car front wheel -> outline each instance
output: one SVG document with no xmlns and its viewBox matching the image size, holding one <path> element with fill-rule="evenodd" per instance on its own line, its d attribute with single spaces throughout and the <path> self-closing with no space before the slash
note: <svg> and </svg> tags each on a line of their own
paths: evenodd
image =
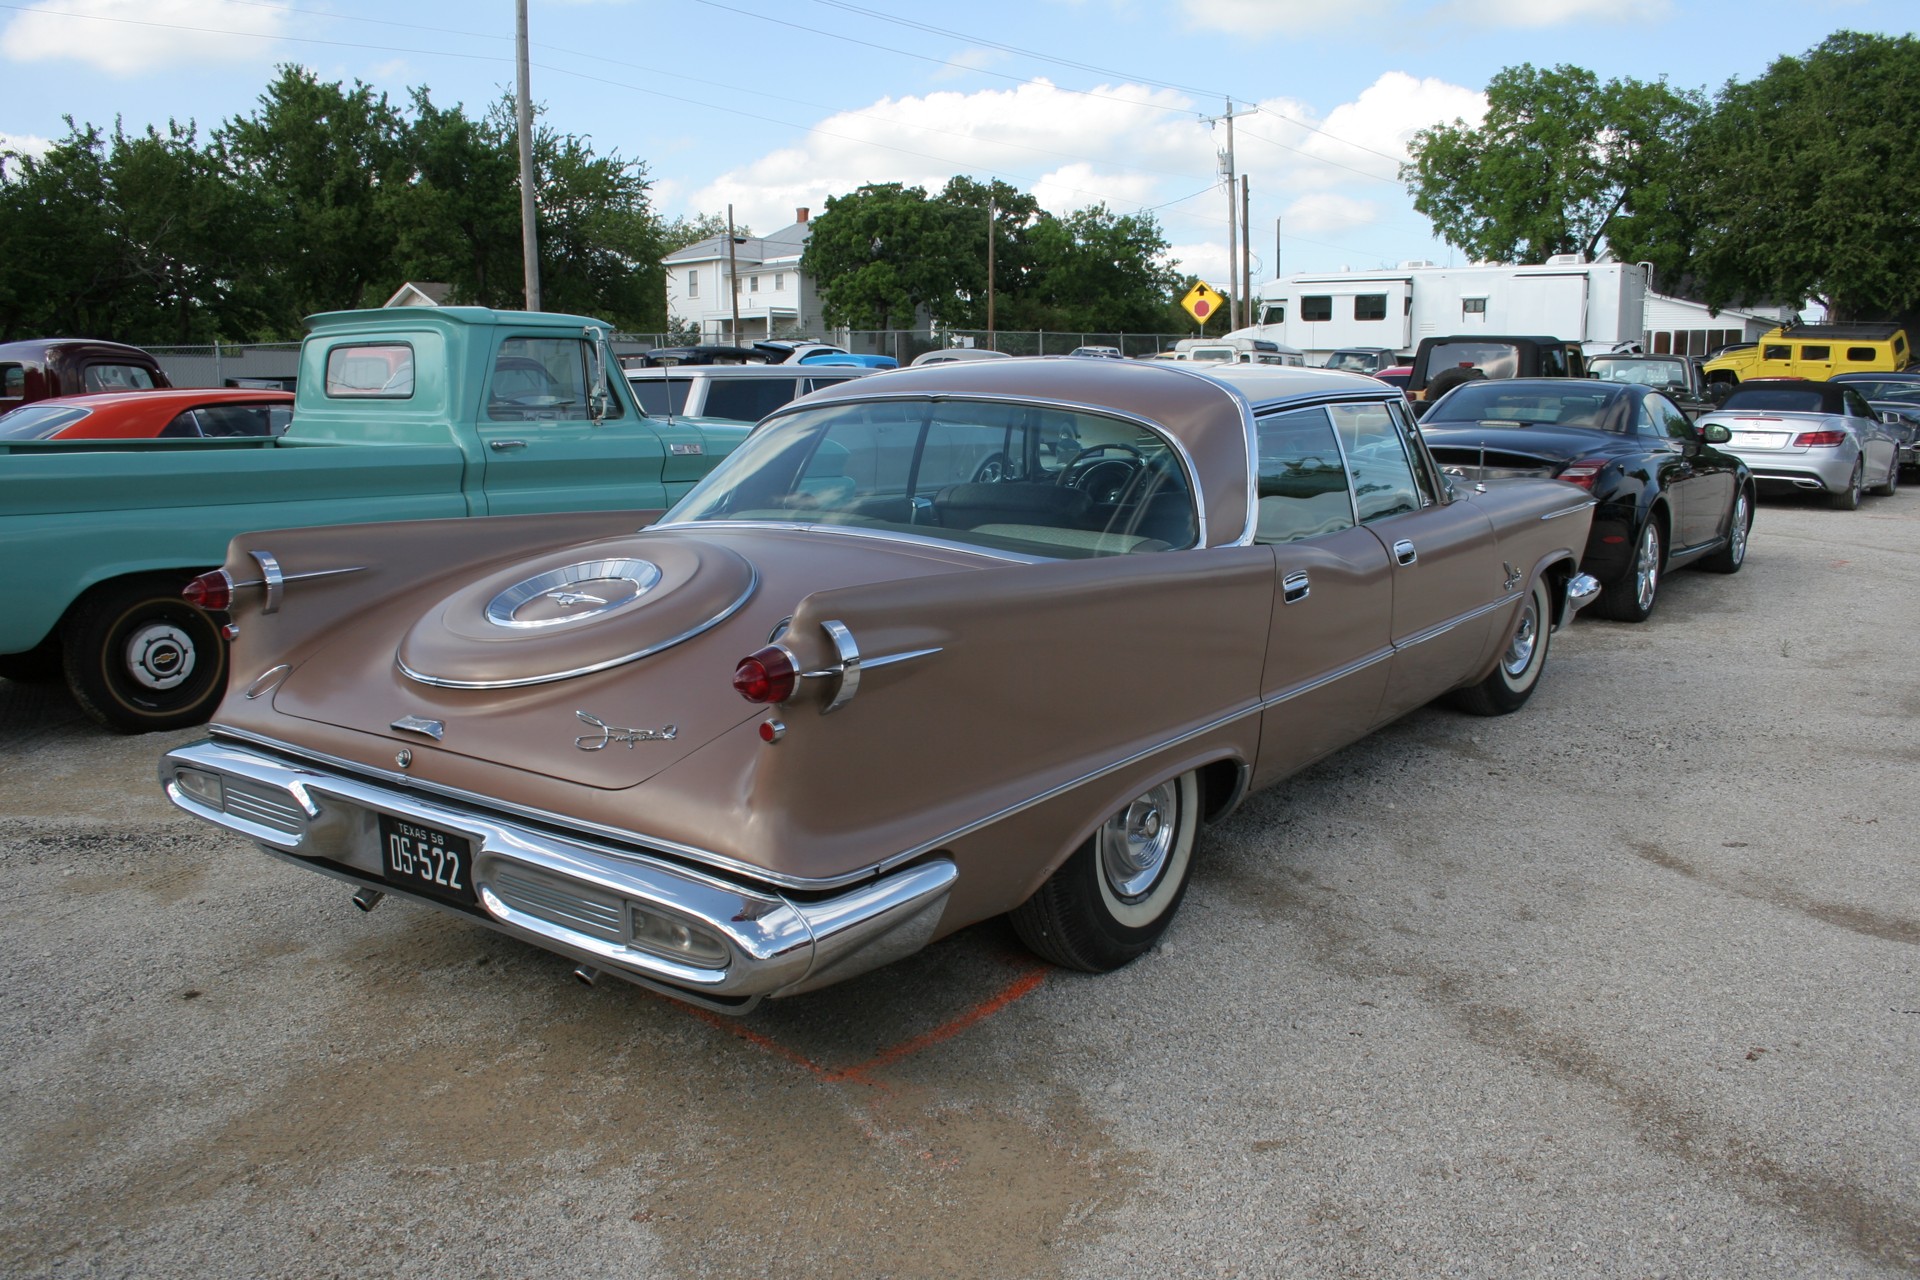
<svg viewBox="0 0 1920 1280">
<path fill-rule="evenodd" d="M 1492 672 L 1477 684 L 1455 692 L 1454 705 L 1471 714 L 1491 716 L 1510 713 L 1524 704 L 1536 687 L 1545 663 L 1553 626 L 1548 581 L 1544 577 L 1536 580 L 1522 605 Z"/>
<path fill-rule="evenodd" d="M 1119 968 L 1150 949 L 1168 927 L 1186 891 L 1199 817 L 1197 774 L 1190 772 L 1146 790 L 1105 821 L 1028 900 L 1009 915 L 1022 941 L 1039 956 L 1062 966 L 1090 972 L 1104 972 Z"/>
</svg>

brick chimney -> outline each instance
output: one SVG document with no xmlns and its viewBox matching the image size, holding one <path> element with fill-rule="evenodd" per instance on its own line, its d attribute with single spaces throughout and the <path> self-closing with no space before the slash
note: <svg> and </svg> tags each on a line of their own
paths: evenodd
<svg viewBox="0 0 1920 1280">
<path fill-rule="evenodd" d="M 795 221 L 799 224 L 804 224 L 808 222 L 811 210 L 807 207 L 797 207 L 795 213 Z"/>
</svg>

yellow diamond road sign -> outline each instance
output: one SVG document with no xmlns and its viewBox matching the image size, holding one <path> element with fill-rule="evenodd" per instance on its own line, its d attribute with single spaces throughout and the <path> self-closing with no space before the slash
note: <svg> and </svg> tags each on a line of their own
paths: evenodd
<svg viewBox="0 0 1920 1280">
<path fill-rule="evenodd" d="M 1196 282 L 1182 300 L 1181 306 L 1198 321 L 1204 324 L 1226 301 L 1223 296 L 1204 282 Z"/>
</svg>

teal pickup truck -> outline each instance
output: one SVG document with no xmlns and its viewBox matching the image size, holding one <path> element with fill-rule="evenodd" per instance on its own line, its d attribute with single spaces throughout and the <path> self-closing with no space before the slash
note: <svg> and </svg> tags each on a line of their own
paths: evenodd
<svg viewBox="0 0 1920 1280">
<path fill-rule="evenodd" d="M 225 690 L 226 652 L 217 621 L 181 599 L 184 583 L 224 561 L 230 538 L 247 530 L 411 519 L 607 510 L 656 513 L 676 500 L 746 436 L 748 425 L 693 418 L 659 419 L 642 415 L 611 352 L 605 323 L 579 316 L 452 307 L 326 313 L 308 321 L 292 424 L 280 438 L 0 442 L 0 678 L 64 675 L 80 705 L 101 723 L 126 733 L 176 727 L 204 720 Z"/>
</svg>

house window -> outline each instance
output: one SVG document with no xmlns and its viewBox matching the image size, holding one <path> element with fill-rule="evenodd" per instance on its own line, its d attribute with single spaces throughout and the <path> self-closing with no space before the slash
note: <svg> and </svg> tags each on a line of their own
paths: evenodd
<svg viewBox="0 0 1920 1280">
<path fill-rule="evenodd" d="M 1483 297 L 1462 298 L 1462 316 L 1470 316 L 1474 315 L 1485 316 L 1487 299 Z"/>
<path fill-rule="evenodd" d="M 699 294 L 698 271 L 690 268 L 687 274 L 688 292 L 689 298 L 697 298 Z"/>
<path fill-rule="evenodd" d="M 749 278 L 749 292 L 759 292 L 759 277 L 755 275 Z"/>
<path fill-rule="evenodd" d="M 1386 295 L 1382 294 L 1356 295 L 1353 300 L 1355 321 L 1377 321 L 1386 319 Z"/>
<path fill-rule="evenodd" d="M 774 287 L 775 291 L 784 291 L 784 273 L 776 273 L 774 277 Z"/>
<path fill-rule="evenodd" d="M 1332 315 L 1331 296 L 1323 295 L 1308 295 L 1301 298 L 1301 318 L 1303 322 L 1330 321 Z"/>
</svg>

